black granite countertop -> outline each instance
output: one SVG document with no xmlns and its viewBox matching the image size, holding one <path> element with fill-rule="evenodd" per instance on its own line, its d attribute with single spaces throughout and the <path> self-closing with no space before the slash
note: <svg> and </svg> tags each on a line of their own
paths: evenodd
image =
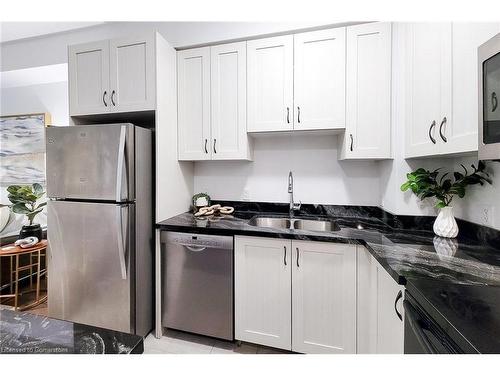
<svg viewBox="0 0 500 375">
<path fill-rule="evenodd" d="M 49 318 L 45 316 L 31 314 L 26 312 L 17 312 L 0 306 L 0 353 L 7 354 L 16 354 L 20 353 L 35 354 L 123 354 L 142 353 L 144 349 L 143 344 L 143 338 L 139 336 L 61 320 Z"/>
<path fill-rule="evenodd" d="M 255 204 L 246 205 L 236 202 L 222 202 L 226 204 L 231 204 L 237 208 L 234 214 L 199 219 L 194 217 L 192 213 L 184 213 L 158 223 L 157 227 L 165 230 L 204 234 L 257 236 L 318 241 L 326 241 L 359 244 L 364 245 L 377 260 L 399 284 L 405 284 L 407 278 L 421 277 L 438 278 L 454 284 L 483 285 L 500 286 L 500 249 L 492 246 L 485 241 L 467 235 L 468 225 L 461 223 L 464 228 L 457 239 L 447 239 L 435 236 L 431 229 L 433 218 L 422 217 L 402 218 L 391 216 L 377 208 L 371 207 L 339 206 L 306 206 L 301 215 L 296 215 L 296 218 L 333 219 L 339 224 L 340 230 L 331 232 L 321 232 L 257 227 L 249 224 L 249 220 L 255 216 L 285 216 L 288 205 L 279 204 Z M 477 238 L 478 231 L 472 234 Z"/>
<path fill-rule="evenodd" d="M 500 287 L 488 287 L 477 285 L 449 284 L 449 282 L 432 279 L 408 279 L 406 289 L 422 306 L 425 310 L 453 340 L 465 353 L 500 353 Z"/>
</svg>

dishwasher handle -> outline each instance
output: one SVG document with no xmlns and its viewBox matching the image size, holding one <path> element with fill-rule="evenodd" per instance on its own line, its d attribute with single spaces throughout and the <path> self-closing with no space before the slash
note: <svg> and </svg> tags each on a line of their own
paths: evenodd
<svg viewBox="0 0 500 375">
<path fill-rule="evenodd" d="M 206 248 L 205 246 L 187 245 L 181 245 L 184 247 L 189 250 L 193 252 L 201 252 L 205 250 Z"/>
</svg>

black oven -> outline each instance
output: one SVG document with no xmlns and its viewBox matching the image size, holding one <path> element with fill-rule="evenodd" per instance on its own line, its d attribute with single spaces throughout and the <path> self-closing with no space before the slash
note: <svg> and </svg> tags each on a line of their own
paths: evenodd
<svg viewBox="0 0 500 375">
<path fill-rule="evenodd" d="M 410 293 L 406 290 L 404 304 L 405 317 L 404 326 L 404 354 L 454 354 L 463 352 L 421 306 Z"/>
</svg>

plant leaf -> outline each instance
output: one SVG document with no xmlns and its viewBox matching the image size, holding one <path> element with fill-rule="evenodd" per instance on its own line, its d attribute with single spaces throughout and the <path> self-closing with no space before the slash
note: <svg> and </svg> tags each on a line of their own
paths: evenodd
<svg viewBox="0 0 500 375">
<path fill-rule="evenodd" d="M 12 212 L 20 214 L 26 214 L 26 215 L 32 212 L 31 210 L 26 207 L 24 203 L 17 203 L 11 206 L 11 208 Z"/>
</svg>

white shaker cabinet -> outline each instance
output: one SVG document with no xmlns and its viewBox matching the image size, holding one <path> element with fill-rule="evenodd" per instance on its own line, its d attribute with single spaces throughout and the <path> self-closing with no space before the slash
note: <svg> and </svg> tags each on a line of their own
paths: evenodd
<svg viewBox="0 0 500 375">
<path fill-rule="evenodd" d="M 264 132 L 293 130 L 293 35 L 281 36 L 247 41 L 247 70 L 248 132 Z"/>
<path fill-rule="evenodd" d="M 154 110 L 156 105 L 155 100 L 155 48 L 154 35 L 148 38 L 126 38 L 110 40 L 110 65 L 111 69 L 110 80 L 110 98 L 111 106 L 121 112 L 128 112 L 146 110 Z"/>
<path fill-rule="evenodd" d="M 452 120 L 452 99 L 451 95 L 452 75 L 451 53 L 452 27 L 451 23 L 413 23 L 407 24 L 406 47 L 406 145 L 405 149 L 407 158 L 434 155 L 440 153 L 440 148 L 443 141 L 441 136 L 444 126 Z"/>
<path fill-rule="evenodd" d="M 346 27 L 330 29 L 294 34 L 294 43 L 294 130 L 312 130 L 345 129 L 345 121 L 346 39 Z"/>
<path fill-rule="evenodd" d="M 264 345 L 289 350 L 291 349 L 291 258 L 291 240 L 236 236 L 235 241 L 235 339 Z"/>
<path fill-rule="evenodd" d="M 110 75 L 109 60 L 109 41 L 95 42 L 77 45 L 69 46 L 68 51 L 69 96 L 70 112 L 71 115 L 77 115 L 101 113 L 109 112 L 111 109 L 109 75 Z"/>
<path fill-rule="evenodd" d="M 477 151 L 478 82 L 477 47 L 500 31 L 499 23 L 415 23 L 406 25 L 406 119 L 406 158 L 466 153 Z"/>
<path fill-rule="evenodd" d="M 479 46 L 495 35 L 500 32 L 500 23 L 480 23 L 458 22 L 452 24 L 452 80 L 453 84 L 452 91 L 453 104 L 452 121 L 443 126 L 443 135 L 447 141 L 443 145 L 443 153 L 448 154 L 478 151 L 478 63 L 477 50 Z"/>
<path fill-rule="evenodd" d="M 247 113 L 246 108 L 247 104 L 246 75 L 247 71 L 246 41 L 215 46 L 211 47 L 211 136 L 212 160 L 220 160 L 251 159 L 251 151 L 247 133 Z"/>
<path fill-rule="evenodd" d="M 193 49 L 185 50 L 177 52 L 178 96 L 178 152 L 179 160 L 207 160 L 211 159 L 210 104 L 210 47 L 204 47 Z"/>
<path fill-rule="evenodd" d="M 205 47 L 178 51 L 178 127 L 179 131 L 178 146 L 178 159 L 194 161 L 199 160 L 251 160 L 252 154 L 247 134 L 246 100 L 247 96 L 246 85 L 246 42 L 240 42 L 209 47 Z"/>
<path fill-rule="evenodd" d="M 155 40 L 153 35 L 142 38 L 128 38 L 102 41 L 77 45 L 68 46 L 68 60 L 70 116 L 92 115 L 113 112 L 126 112 L 154 110 L 156 106 L 155 47 Z"/>
<path fill-rule="evenodd" d="M 403 299 L 404 287 L 398 284 L 364 247 L 358 247 L 358 263 L 357 296 L 358 300 L 357 311 L 357 353 L 362 354 L 404 354 L 404 320 Z"/>
<path fill-rule="evenodd" d="M 346 98 L 346 116 L 345 133 L 339 137 L 340 145 L 340 159 L 385 159 L 391 157 L 391 88 L 392 28 L 390 23 L 369 23 L 347 27 Z"/>
<path fill-rule="evenodd" d="M 356 245 L 262 238 L 258 237 L 235 236 L 235 339 L 305 353 L 356 353 Z"/>
<path fill-rule="evenodd" d="M 304 353 L 328 353 L 351 354 L 356 353 L 356 245 L 336 243 L 327 243 L 292 240 L 292 350 Z"/>
</svg>

